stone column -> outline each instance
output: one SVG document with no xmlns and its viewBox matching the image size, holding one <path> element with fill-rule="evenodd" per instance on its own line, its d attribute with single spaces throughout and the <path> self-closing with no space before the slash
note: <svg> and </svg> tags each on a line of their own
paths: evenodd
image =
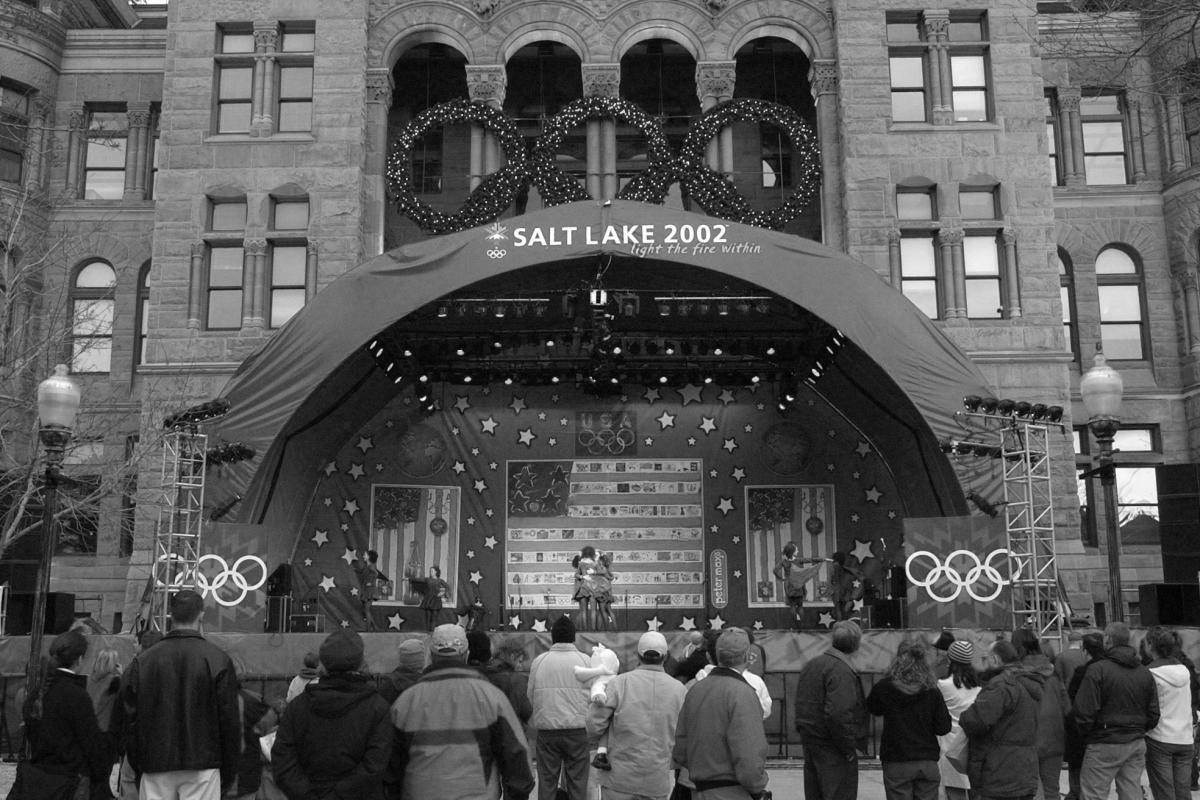
<svg viewBox="0 0 1200 800">
<path fill-rule="evenodd" d="M 207 248 L 204 241 L 191 244 L 190 265 L 190 277 L 188 299 L 187 328 L 191 330 L 202 330 L 203 288 L 205 284 L 204 271 L 204 261 Z"/>
<path fill-rule="evenodd" d="M 1168 158 L 1168 170 L 1174 174 L 1183 171 L 1186 167 L 1182 109 L 1178 94 L 1173 93 L 1166 96 L 1163 103 L 1164 129 L 1164 141 Z"/>
<path fill-rule="evenodd" d="M 43 190 L 42 176 L 45 162 L 43 156 L 47 145 L 46 138 L 46 123 L 52 111 L 50 102 L 40 97 L 32 101 L 24 158 L 24 172 L 21 180 L 26 191 L 38 193 Z"/>
<path fill-rule="evenodd" d="M 1083 132 L 1080 111 L 1081 93 L 1079 88 L 1070 87 L 1058 89 L 1058 97 L 1060 113 L 1060 130 L 1063 131 L 1064 149 L 1069 149 L 1069 153 L 1063 153 L 1065 182 L 1069 186 L 1081 186 L 1087 184 L 1084 163 L 1084 147 Z"/>
<path fill-rule="evenodd" d="M 89 122 L 89 115 L 86 109 L 81 106 L 70 111 L 67 156 L 66 195 L 70 197 L 79 197 L 82 193 L 87 141 L 87 130 Z"/>
<path fill-rule="evenodd" d="M 267 279 L 265 266 L 267 243 L 265 239 L 249 239 L 244 242 L 243 290 L 243 327 L 264 327 L 265 314 L 264 307 L 265 283 Z"/>
<path fill-rule="evenodd" d="M 274 131 L 274 121 L 273 117 L 276 98 L 275 83 L 275 55 L 278 38 L 278 27 L 275 21 L 255 20 L 254 25 L 255 57 L 250 136 L 270 136 Z"/>
<path fill-rule="evenodd" d="M 467 65 L 466 70 L 468 97 L 472 102 L 485 104 L 498 110 L 502 108 L 506 92 L 506 73 L 503 65 L 489 65 L 477 66 Z M 482 179 L 496 171 L 502 166 L 503 160 L 498 141 L 494 134 L 478 126 L 473 126 L 471 140 L 471 188 L 474 189 Z M 475 171 L 477 163 L 480 169 Z"/>
<path fill-rule="evenodd" d="M 816 101 L 817 123 L 817 138 L 819 146 L 822 171 L 820 199 L 822 216 L 822 230 L 824 243 L 840 251 L 846 251 L 845 216 L 841 188 L 842 183 L 839 127 L 839 76 L 836 59 L 819 59 L 814 61 L 812 83 Z M 897 264 L 899 263 L 897 242 Z"/>
<path fill-rule="evenodd" d="M 923 23 L 927 42 L 929 47 L 928 66 L 932 113 L 932 122 L 936 125 L 953 124 L 952 80 L 948 48 L 949 12 L 945 10 L 929 10 L 924 12 Z"/>
<path fill-rule="evenodd" d="M 603 200 L 615 198 L 618 189 L 617 170 L 616 124 L 614 120 L 590 120 L 587 127 L 587 158 L 588 193 L 594 199 Z M 615 99 L 619 97 L 620 77 L 620 63 L 594 63 L 582 65 L 583 97 L 602 97 Z"/>
<path fill-rule="evenodd" d="M 1141 116 L 1141 101 L 1137 99 L 1132 99 L 1127 96 L 1125 100 L 1127 125 L 1126 130 L 1126 141 L 1131 161 L 1132 183 L 1140 183 L 1145 181 L 1146 177 L 1143 128 Z"/>
<path fill-rule="evenodd" d="M 1022 316 L 1022 311 L 1020 303 L 1019 274 L 1017 256 L 1017 232 L 1011 228 L 1005 228 L 1001 235 L 1004 247 L 1004 258 L 1002 282 L 1004 289 L 1004 310 L 1003 315 L 1007 318 L 1018 318 Z"/>
<path fill-rule="evenodd" d="M 143 200 L 146 196 L 147 174 L 148 168 L 147 149 L 149 145 L 149 127 L 151 119 L 150 103 L 129 103 L 127 110 L 129 132 L 126 153 L 126 162 L 124 200 Z"/>
<path fill-rule="evenodd" d="M 887 231 L 888 243 L 888 253 L 889 281 L 893 288 L 899 291 L 903 291 L 901 252 L 900 246 L 901 242 L 901 233 L 896 227 Z"/>
<path fill-rule="evenodd" d="M 362 238 L 363 254 L 369 257 L 383 252 L 384 221 L 386 209 L 387 163 L 389 155 L 388 120 L 394 86 L 391 70 L 384 68 L 372 68 L 367 71 L 365 82 L 365 100 L 368 131 L 364 175 L 368 196 L 364 209 L 364 220 Z"/>
<path fill-rule="evenodd" d="M 939 260 L 939 282 L 945 307 L 943 316 L 947 319 L 957 319 L 966 317 L 966 301 L 964 260 L 962 247 L 964 235 L 962 229 L 943 229 L 936 235 L 941 256 Z"/>
<path fill-rule="evenodd" d="M 697 63 L 695 74 L 696 78 L 697 92 L 702 112 L 706 112 L 716 105 L 732 98 L 736 79 L 736 61 L 708 61 Z M 709 166 L 728 177 L 733 175 L 733 133 L 731 125 L 719 131 L 712 141 L 708 143 L 707 153 Z"/>
<path fill-rule="evenodd" d="M 312 300 L 317 292 L 318 264 L 318 247 L 315 241 L 309 240 L 306 244 L 305 297 L 306 303 Z"/>
<path fill-rule="evenodd" d="M 1177 276 L 1183 295 L 1186 323 L 1186 331 L 1188 352 L 1194 356 L 1200 356 L 1200 292 L 1198 292 L 1198 285 L 1197 274 L 1193 269 L 1186 269 Z"/>
</svg>

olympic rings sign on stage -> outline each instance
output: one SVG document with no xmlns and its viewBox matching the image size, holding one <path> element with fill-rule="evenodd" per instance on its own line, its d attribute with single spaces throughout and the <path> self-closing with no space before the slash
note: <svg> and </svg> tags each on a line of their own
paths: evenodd
<svg viewBox="0 0 1200 800">
<path fill-rule="evenodd" d="M 1022 569 L 1022 565 L 1016 554 L 1010 550 L 1002 548 L 992 551 L 982 562 L 976 553 L 963 549 L 955 550 L 947 556 L 944 563 L 939 560 L 938 556 L 929 551 L 918 551 L 911 554 L 904 563 L 907 580 L 914 586 L 925 589 L 930 598 L 937 602 L 945 603 L 954 602 L 965 588 L 969 596 L 979 602 L 989 602 L 998 598 L 1004 586 L 1011 584 L 1011 577 L 1004 577 L 992 563 L 996 557 L 1010 557 L 1017 561 L 1018 570 Z M 921 558 L 928 559 L 932 566 L 923 579 L 919 580 L 913 573 L 913 565 Z M 933 589 L 943 579 L 953 585 L 954 591 L 948 595 L 940 594 Z M 994 587 L 989 594 L 980 594 L 975 588 L 982 578 Z M 974 563 L 963 573 L 953 565 L 957 558 Z"/>
<path fill-rule="evenodd" d="M 183 569 L 173 576 L 169 582 L 172 588 L 184 588 L 192 585 L 205 597 L 211 596 L 218 604 L 227 607 L 237 606 L 245 601 L 251 592 L 257 591 L 265 585 L 268 575 L 267 564 L 257 555 L 245 555 L 235 560 L 232 566 L 222 557 L 216 554 L 207 554 L 199 557 L 195 571 Z M 229 583 L 238 593 L 235 599 L 224 598 L 218 592 Z M 218 571 L 210 577 L 201 570 L 207 561 L 218 565 Z M 177 555 L 161 555 L 158 560 L 175 562 L 183 560 Z M 255 582 L 251 583 L 247 575 L 252 575 L 256 566 L 262 573 Z M 247 563 L 251 565 L 247 574 L 243 574 L 242 567 Z"/>
</svg>

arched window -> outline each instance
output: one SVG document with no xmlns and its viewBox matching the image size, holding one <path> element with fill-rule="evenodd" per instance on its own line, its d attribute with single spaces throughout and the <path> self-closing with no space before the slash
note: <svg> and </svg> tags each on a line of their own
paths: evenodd
<svg viewBox="0 0 1200 800">
<path fill-rule="evenodd" d="M 1062 248 L 1058 248 L 1056 256 L 1060 286 L 1060 300 L 1065 339 L 1067 345 L 1077 360 L 1079 355 L 1078 334 L 1075 318 L 1075 294 L 1073 270 L 1069 254 Z"/>
<path fill-rule="evenodd" d="M 110 373 L 114 314 L 114 302 L 113 295 L 116 279 L 112 266 L 103 261 L 95 260 L 86 263 L 76 271 L 71 290 L 72 314 L 71 349 L 71 370 L 77 373 Z"/>
<path fill-rule="evenodd" d="M 135 340 L 135 364 L 147 363 L 146 354 L 148 327 L 149 293 L 149 286 L 148 281 L 151 265 L 148 261 L 143 267 L 139 275 L 136 313 L 137 317 Z"/>
<path fill-rule="evenodd" d="M 1119 247 L 1109 246 L 1100 251 L 1095 264 L 1101 328 L 1101 340 L 1106 357 L 1110 359 L 1141 359 L 1146 357 L 1146 318 L 1140 265 L 1129 252 Z"/>
</svg>

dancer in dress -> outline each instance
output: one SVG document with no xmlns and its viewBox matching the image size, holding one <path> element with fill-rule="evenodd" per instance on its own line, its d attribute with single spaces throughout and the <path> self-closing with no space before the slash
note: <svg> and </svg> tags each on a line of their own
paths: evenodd
<svg viewBox="0 0 1200 800">
<path fill-rule="evenodd" d="M 596 576 L 597 561 L 595 548 L 588 544 L 582 548 L 575 570 L 575 591 L 574 598 L 578 604 L 580 616 L 579 630 L 596 630 L 596 595 L 598 586 Z"/>
<path fill-rule="evenodd" d="M 449 596 L 449 586 L 442 578 L 441 568 L 433 565 L 429 570 L 428 577 L 425 583 L 424 594 L 420 606 L 425 611 L 426 629 L 430 631 L 434 629 L 437 617 L 443 607 L 443 601 Z"/>
<path fill-rule="evenodd" d="M 784 583 L 786 600 L 793 613 L 795 627 L 800 628 L 806 594 L 805 584 L 816 575 L 825 559 L 798 559 L 799 549 L 795 542 L 789 542 L 783 546 L 780 560 L 773 569 L 774 576 Z M 805 563 L 811 566 L 801 568 Z"/>
</svg>

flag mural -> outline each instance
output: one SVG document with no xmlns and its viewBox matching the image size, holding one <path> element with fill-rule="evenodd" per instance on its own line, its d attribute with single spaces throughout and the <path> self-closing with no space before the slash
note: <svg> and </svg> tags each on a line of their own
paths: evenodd
<svg viewBox="0 0 1200 800">
<path fill-rule="evenodd" d="M 786 600 L 783 582 L 777 579 L 771 570 L 780 559 L 784 545 L 793 541 L 798 547 L 797 561 L 831 558 L 837 548 L 836 516 L 834 512 L 834 487 L 830 485 L 803 485 L 799 486 L 755 486 L 746 488 L 747 570 L 749 577 L 747 584 L 749 607 L 786 606 Z M 828 565 L 822 565 L 807 587 L 807 604 L 816 607 L 832 605 L 830 598 Z"/>
<path fill-rule="evenodd" d="M 449 598 L 455 598 L 458 562 L 460 490 L 456 487 L 424 487 L 375 484 L 372 489 L 371 518 L 368 548 L 380 554 L 377 566 L 394 584 L 393 597 L 378 601 L 380 606 L 394 605 L 415 606 L 420 604 L 422 597 L 412 586 L 412 580 L 426 577 L 432 567 L 437 566 L 449 585 Z"/>
<path fill-rule="evenodd" d="M 582 459 L 563 461 L 513 461 L 508 463 L 506 592 L 509 609 L 519 610 L 525 607 L 573 607 L 575 582 L 572 560 L 588 544 L 612 558 L 614 608 L 697 608 L 703 604 L 704 567 L 702 461 L 695 459 L 642 459 Z"/>
</svg>

